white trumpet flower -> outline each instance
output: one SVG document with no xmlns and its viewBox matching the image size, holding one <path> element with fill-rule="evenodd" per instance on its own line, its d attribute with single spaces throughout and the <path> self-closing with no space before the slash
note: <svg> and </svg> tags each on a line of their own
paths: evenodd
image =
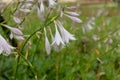
<svg viewBox="0 0 120 80">
<path fill-rule="evenodd" d="M 45 45 L 46 51 L 49 56 L 51 49 L 50 43 L 46 34 L 46 29 L 44 27 L 45 37 Z"/>
<path fill-rule="evenodd" d="M 49 2 L 49 7 L 52 7 L 56 5 L 56 2 L 53 0 L 48 0 Z"/>
<path fill-rule="evenodd" d="M 13 39 L 14 38 L 20 41 L 23 41 L 24 40 L 23 36 L 19 36 L 12 33 L 10 35 L 10 39 Z"/>
<path fill-rule="evenodd" d="M 51 44 L 55 44 L 54 43 L 58 45 L 59 47 L 60 44 L 64 45 L 64 43 L 59 32 L 56 24 L 55 23 L 55 28 L 56 30 L 54 42 Z"/>
<path fill-rule="evenodd" d="M 63 26 L 60 21 L 57 21 L 56 24 L 57 24 L 59 28 L 61 33 L 62 39 L 64 42 L 64 43 L 68 44 L 69 42 L 69 40 L 76 40 L 74 36 L 75 35 L 73 35 L 66 30 Z"/>
<path fill-rule="evenodd" d="M 11 27 L 10 29 L 12 33 L 18 35 L 18 36 L 22 36 L 24 34 L 21 32 L 22 31 L 17 28 L 13 28 Z"/>
<path fill-rule="evenodd" d="M 79 14 L 75 12 L 71 12 L 67 11 L 64 13 L 66 13 L 72 16 L 79 16 Z"/>
<path fill-rule="evenodd" d="M 0 54 L 3 53 L 3 55 L 9 55 L 11 52 L 11 50 L 15 49 L 15 48 L 8 44 L 6 40 L 0 35 Z"/>
<path fill-rule="evenodd" d="M 42 0 L 40 1 L 40 5 L 38 7 L 38 16 L 40 19 L 44 19 L 44 12 L 45 10 L 44 5 Z"/>
<path fill-rule="evenodd" d="M 59 51 L 59 46 L 55 43 L 53 44 L 52 45 L 54 50 L 57 52 Z M 50 33 L 52 40 L 53 43 L 55 39 L 53 36 L 51 29 L 49 28 Z"/>
<path fill-rule="evenodd" d="M 14 22 L 18 24 L 22 22 L 21 21 L 17 16 L 16 18 L 14 15 L 13 20 L 16 21 Z"/>
<path fill-rule="evenodd" d="M 14 38 L 13 37 L 20 41 L 23 41 L 24 40 L 22 31 L 20 29 L 11 27 L 7 25 L 3 25 L 7 28 L 10 29 L 11 33 L 10 35 L 10 39 Z"/>
<path fill-rule="evenodd" d="M 78 17 L 65 14 L 63 14 L 75 22 L 80 23 L 83 21 L 78 18 Z"/>
</svg>

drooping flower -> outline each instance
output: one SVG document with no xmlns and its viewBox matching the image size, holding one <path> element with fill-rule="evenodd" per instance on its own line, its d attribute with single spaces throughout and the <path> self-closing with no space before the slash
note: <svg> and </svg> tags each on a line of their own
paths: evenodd
<svg viewBox="0 0 120 80">
<path fill-rule="evenodd" d="M 56 31 L 54 41 L 52 44 L 54 44 L 54 43 L 58 45 L 59 47 L 60 44 L 64 45 L 64 43 L 61 36 L 59 32 L 56 24 L 55 25 L 55 29 Z"/>
<path fill-rule="evenodd" d="M 57 52 L 60 50 L 58 45 L 55 43 L 53 44 L 52 45 L 54 50 Z M 49 29 L 52 40 L 53 43 L 55 39 L 50 28 Z"/>
<path fill-rule="evenodd" d="M 21 21 L 17 16 L 16 18 L 14 15 L 13 20 L 16 21 L 14 22 L 18 24 L 22 22 Z"/>
<path fill-rule="evenodd" d="M 65 14 L 64 15 L 69 18 L 75 22 L 80 23 L 83 21 L 78 18 L 78 17 Z"/>
<path fill-rule="evenodd" d="M 72 16 L 79 16 L 79 14 L 75 12 L 66 11 L 65 13 L 66 13 Z"/>
<path fill-rule="evenodd" d="M 101 38 L 97 35 L 93 35 L 92 37 L 94 41 L 96 41 L 100 39 Z"/>
<path fill-rule="evenodd" d="M 93 29 L 93 25 L 95 25 L 95 19 L 96 18 L 92 17 L 89 19 L 88 20 L 85 27 L 86 27 L 87 30 L 92 30 Z"/>
<path fill-rule="evenodd" d="M 60 16 L 63 17 L 63 15 L 69 18 L 75 22 L 80 23 L 82 22 L 81 18 L 80 20 L 78 16 L 80 15 L 76 12 L 72 11 L 63 11 L 65 10 L 61 11 L 61 12 Z"/>
<path fill-rule="evenodd" d="M 46 34 L 46 29 L 44 27 L 45 37 L 45 45 L 46 51 L 49 56 L 51 49 L 50 43 Z"/>
<path fill-rule="evenodd" d="M 74 36 L 75 35 L 73 35 L 66 30 L 63 26 L 60 21 L 56 21 L 57 26 L 59 27 L 62 38 L 63 42 L 67 44 L 69 43 L 69 40 L 76 40 Z"/>
<path fill-rule="evenodd" d="M 6 40 L 0 35 L 0 54 L 3 53 L 3 55 L 9 55 L 11 52 L 11 50 L 15 49 L 15 48 L 8 44 Z"/>
<path fill-rule="evenodd" d="M 52 7 L 56 5 L 56 2 L 53 0 L 48 0 L 49 2 L 49 7 Z"/>
<path fill-rule="evenodd" d="M 38 16 L 40 19 L 44 19 L 44 10 L 45 12 L 43 1 L 41 1 L 43 0 L 39 1 L 38 10 Z"/>
<path fill-rule="evenodd" d="M 11 27 L 10 29 L 12 33 L 18 35 L 18 36 L 22 36 L 24 34 L 17 28 L 13 28 Z"/>
<path fill-rule="evenodd" d="M 10 39 L 13 39 L 14 38 L 20 41 L 23 41 L 24 40 L 23 36 L 19 36 L 12 33 L 10 35 Z"/>
<path fill-rule="evenodd" d="M 89 24 L 86 24 L 87 31 L 88 30 L 92 30 L 93 29 L 92 25 L 88 23 Z"/>
<path fill-rule="evenodd" d="M 7 25 L 3 25 L 7 28 L 10 29 L 11 33 L 10 35 L 10 39 L 14 38 L 13 37 L 20 41 L 23 41 L 24 40 L 22 31 L 20 29 L 11 27 Z"/>
<path fill-rule="evenodd" d="M 97 17 L 101 16 L 104 11 L 104 8 L 100 8 L 97 13 L 96 17 Z"/>
</svg>

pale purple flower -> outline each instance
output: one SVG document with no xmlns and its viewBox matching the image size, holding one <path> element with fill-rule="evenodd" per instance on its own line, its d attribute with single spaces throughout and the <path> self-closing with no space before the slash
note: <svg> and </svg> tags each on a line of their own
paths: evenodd
<svg viewBox="0 0 120 80">
<path fill-rule="evenodd" d="M 60 45 L 60 44 L 64 45 L 64 43 L 61 36 L 59 32 L 56 24 L 55 25 L 55 29 L 56 31 L 54 41 L 52 44 L 53 44 L 56 43 L 54 44 Z"/>
<path fill-rule="evenodd" d="M 14 38 L 20 41 L 23 41 L 24 40 L 23 36 L 19 36 L 12 33 L 10 35 L 10 39 L 13 39 Z"/>
<path fill-rule="evenodd" d="M 87 23 L 89 24 L 86 24 L 87 31 L 88 30 L 92 30 L 94 28 L 90 25 L 92 24 Z"/>
<path fill-rule="evenodd" d="M 13 34 L 20 36 L 24 35 L 23 34 L 21 30 L 17 28 L 13 28 L 11 27 L 10 29 Z"/>
<path fill-rule="evenodd" d="M 38 7 L 38 16 L 40 19 L 44 19 L 44 12 L 45 10 L 44 5 L 42 0 L 41 0 Z"/>
<path fill-rule="evenodd" d="M 49 56 L 51 49 L 50 43 L 46 34 L 46 29 L 44 27 L 45 37 L 45 45 L 46 51 Z"/>
<path fill-rule="evenodd" d="M 13 20 L 16 21 L 14 22 L 18 24 L 22 22 L 21 21 L 17 16 L 16 18 L 14 15 Z"/>
<path fill-rule="evenodd" d="M 9 28 L 7 29 L 11 29 L 9 30 L 14 34 L 19 35 L 23 35 L 22 31 L 20 29 L 11 27 L 7 25 L 4 24 L 4 27 Z"/>
<path fill-rule="evenodd" d="M 92 17 L 87 21 L 86 26 L 87 31 L 88 30 L 92 30 L 93 29 L 93 25 L 95 25 L 95 19 L 96 18 Z"/>
<path fill-rule="evenodd" d="M 76 40 L 74 36 L 75 35 L 70 34 L 63 26 L 60 21 L 57 21 L 56 23 L 60 30 L 63 42 L 67 44 L 69 43 L 69 40 Z"/>
<path fill-rule="evenodd" d="M 77 16 L 75 17 L 79 16 L 79 14 L 75 12 L 71 12 L 67 11 L 64 13 L 66 13 L 72 16 Z"/>
<path fill-rule="evenodd" d="M 43 1 L 41 0 L 40 7 L 40 12 L 44 13 L 44 8 Z"/>
<path fill-rule="evenodd" d="M 57 52 L 60 50 L 58 45 L 55 43 L 53 44 L 52 45 L 54 50 Z M 49 28 L 50 33 L 52 40 L 53 43 L 55 39 L 53 36 L 51 29 Z"/>
<path fill-rule="evenodd" d="M 8 44 L 6 40 L 0 35 L 0 54 L 3 53 L 3 55 L 9 55 L 11 52 L 11 50 L 15 49 L 15 48 Z"/>
<path fill-rule="evenodd" d="M 19 4 L 20 8 L 27 9 L 31 7 L 32 7 L 33 3 L 33 0 L 29 0 L 25 1 L 21 1 L 20 6 Z"/>
<path fill-rule="evenodd" d="M 49 7 L 52 7 L 56 5 L 56 2 L 53 0 L 48 0 L 49 2 Z"/>
<path fill-rule="evenodd" d="M 75 22 L 80 23 L 83 21 L 78 18 L 79 17 L 72 16 L 65 14 L 63 14 Z"/>
<path fill-rule="evenodd" d="M 97 35 L 93 35 L 92 37 L 94 41 L 96 41 L 100 39 L 101 38 Z"/>
<path fill-rule="evenodd" d="M 10 39 L 12 39 L 14 36 L 17 40 L 22 41 L 24 40 L 22 31 L 20 29 L 11 27 L 7 25 L 3 25 L 7 28 L 10 29 L 11 33 L 10 35 Z"/>
</svg>

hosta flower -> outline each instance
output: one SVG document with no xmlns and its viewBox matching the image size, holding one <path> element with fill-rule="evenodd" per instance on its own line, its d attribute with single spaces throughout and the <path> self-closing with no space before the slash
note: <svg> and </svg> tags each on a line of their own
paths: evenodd
<svg viewBox="0 0 120 80">
<path fill-rule="evenodd" d="M 44 27 L 45 37 L 45 45 L 46 51 L 49 56 L 51 49 L 50 43 L 46 34 L 46 31 Z"/>
<path fill-rule="evenodd" d="M 61 11 L 61 14 L 60 14 L 62 18 L 63 15 L 69 18 L 75 22 L 80 23 L 83 21 L 81 20 L 80 20 L 78 16 L 79 16 L 79 14 L 75 12 L 69 11 Z"/>
<path fill-rule="evenodd" d="M 92 30 L 93 29 L 92 25 L 88 23 L 89 24 L 86 24 L 87 31 L 88 30 Z"/>
<path fill-rule="evenodd" d="M 65 43 L 69 43 L 69 40 L 76 40 L 74 36 L 75 35 L 70 34 L 62 25 L 60 21 L 57 21 L 56 23 L 60 30 L 63 42 Z"/>
<path fill-rule="evenodd" d="M 92 37 L 94 41 L 96 41 L 100 39 L 101 38 L 97 35 L 93 35 Z"/>
<path fill-rule="evenodd" d="M 64 45 L 64 43 L 61 36 L 59 32 L 56 24 L 55 25 L 55 29 L 56 31 L 54 40 L 53 44 L 55 44 L 60 45 L 60 44 Z"/>
<path fill-rule="evenodd" d="M 22 31 L 20 29 L 11 27 L 7 25 L 3 25 L 6 27 L 9 29 L 10 29 L 11 33 L 10 35 L 10 39 L 14 38 L 13 37 L 20 41 L 23 41 L 24 40 Z"/>
<path fill-rule="evenodd" d="M 17 24 L 21 23 L 21 20 L 17 17 L 14 16 L 13 19 L 15 22 L 15 23 L 19 23 Z"/>
<path fill-rule="evenodd" d="M 13 47 L 7 43 L 7 42 L 0 34 L 0 54 L 3 53 L 4 55 L 8 55 L 12 52 L 10 51 L 14 49 L 14 47 Z"/>
<path fill-rule="evenodd" d="M 33 3 L 33 0 L 28 0 L 24 1 L 25 0 L 21 1 L 20 6 L 20 8 L 25 9 L 30 9 L 28 8 L 32 7 Z"/>
<path fill-rule="evenodd" d="M 10 35 L 10 39 L 13 39 L 14 38 L 20 41 L 23 41 L 24 40 L 23 36 L 19 36 L 12 33 Z"/>
<path fill-rule="evenodd" d="M 17 28 L 13 28 L 11 27 L 10 29 L 13 34 L 20 36 L 24 35 L 22 34 L 24 33 L 20 32 L 22 31 Z"/>
<path fill-rule="evenodd" d="M 54 50 L 57 52 L 59 51 L 59 46 L 55 43 L 53 44 L 52 45 Z M 49 29 L 52 40 L 53 43 L 55 39 L 50 28 Z"/>
<path fill-rule="evenodd" d="M 83 21 L 78 18 L 78 17 L 65 14 L 63 14 L 75 22 L 80 23 Z"/>
<path fill-rule="evenodd" d="M 44 10 L 45 12 L 43 1 L 42 0 L 39 2 L 38 9 L 38 17 L 41 19 L 45 18 L 44 17 Z"/>
<path fill-rule="evenodd" d="M 88 30 L 92 30 L 93 29 L 93 25 L 95 25 L 95 19 L 96 18 L 92 17 L 87 21 L 86 26 L 87 31 Z"/>
<path fill-rule="evenodd" d="M 79 16 L 79 14 L 75 12 L 71 12 L 67 11 L 64 13 L 66 13 L 72 16 Z"/>
<path fill-rule="evenodd" d="M 49 7 L 52 7 L 56 5 L 56 2 L 53 0 L 48 0 L 49 2 Z"/>
</svg>

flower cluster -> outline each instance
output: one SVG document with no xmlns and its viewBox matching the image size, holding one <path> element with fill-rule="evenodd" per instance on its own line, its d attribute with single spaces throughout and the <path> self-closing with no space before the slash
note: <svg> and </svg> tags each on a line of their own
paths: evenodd
<svg viewBox="0 0 120 80">
<path fill-rule="evenodd" d="M 19 28 L 14 28 L 7 25 L 5 25 L 3 26 L 7 28 L 11 31 L 10 38 L 11 39 L 13 39 L 14 38 L 20 41 L 23 41 L 24 39 L 23 34 Z"/>
<path fill-rule="evenodd" d="M 64 19 L 62 18 L 65 17 L 69 18 L 73 21 L 79 23 L 80 23 L 83 21 L 78 18 L 79 16 L 79 14 L 78 13 L 73 11 L 75 7 L 67 7 L 67 10 L 65 10 L 65 7 L 59 6 L 61 5 L 54 0 L 35 0 L 37 1 L 29 0 L 22 1 L 24 0 L 18 2 L 18 6 L 16 7 L 14 12 L 13 13 L 13 17 L 12 17 L 14 21 L 17 25 L 19 27 L 22 23 L 24 19 L 25 16 L 29 13 L 33 11 L 36 11 L 37 8 L 38 18 L 40 18 L 40 20 L 44 21 L 45 25 L 42 26 L 43 32 L 44 30 L 45 38 L 45 46 L 47 54 L 50 54 L 52 46 L 55 51 L 59 51 L 60 49 L 65 47 L 65 45 L 69 44 L 69 41 L 72 40 L 76 40 L 76 38 L 63 27 L 63 24 L 60 19 Z M 18 40 L 23 41 L 24 39 L 23 34 L 20 29 L 11 27 L 7 25 L 3 25 L 11 31 L 10 38 L 10 39 L 14 38 Z M 1 51 L 0 52 L 4 51 L 5 52 L 8 54 L 10 54 L 10 53 L 13 48 L 13 47 L 8 44 L 2 36 L 0 37 L 1 41 L 3 40 L 4 43 L 2 44 L 0 44 L 0 47 Z M 9 49 L 6 52 L 6 47 L 2 46 L 5 44 L 7 44 Z M 50 33 L 51 37 L 51 42 L 50 40 L 47 36 L 48 32 Z M 54 27 L 50 26 L 50 24 L 54 24 Z M 53 27 L 55 31 L 55 34 L 53 34 Z M 20 16 L 22 13 L 22 17 Z"/>
<path fill-rule="evenodd" d="M 13 49 L 16 49 L 10 45 L 0 34 L 0 43 L 1 41 L 0 46 L 0 54 L 3 53 L 5 54 L 3 55 L 9 55 Z M 2 25 L 5 27 L 10 30 L 11 34 L 10 35 L 10 39 L 13 39 L 14 38 L 20 41 L 23 41 L 24 39 L 23 34 L 20 29 L 11 27 L 7 25 Z"/>
<path fill-rule="evenodd" d="M 50 28 L 49 28 L 52 40 L 52 41 L 51 45 L 47 37 L 46 33 L 46 29 L 44 27 L 45 37 L 45 44 L 47 53 L 50 54 L 51 46 L 53 46 L 53 49 L 56 51 L 60 51 L 58 50 L 62 48 L 67 44 L 68 44 L 70 40 L 76 40 L 74 36 L 75 35 L 73 35 L 66 30 L 63 26 L 61 22 L 57 20 L 58 21 L 54 21 L 55 27 L 55 35 L 54 37 Z"/>
<path fill-rule="evenodd" d="M 58 52 L 60 49 L 65 47 L 65 45 L 69 44 L 69 41 L 72 40 L 76 40 L 74 36 L 75 35 L 73 35 L 66 30 L 63 26 L 62 22 L 58 19 L 54 19 L 56 20 L 53 20 L 55 31 L 55 35 L 53 35 L 51 27 L 53 26 L 47 26 L 44 28 L 45 38 L 45 46 L 47 54 L 50 54 L 51 50 L 51 48 L 52 46 L 54 50 Z M 72 11 L 69 10 L 72 10 L 76 7 L 68 7 L 66 8 L 70 11 L 65 10 L 65 8 L 63 8 L 60 6 L 57 7 L 57 5 L 60 5 L 53 0 L 48 0 L 50 1 L 44 0 L 39 0 L 38 3 L 38 9 L 37 7 L 38 11 L 38 16 L 41 20 L 45 20 L 46 16 L 46 12 L 51 10 L 52 9 L 57 12 L 56 14 L 59 14 L 59 18 L 67 17 L 71 19 L 71 20 L 75 22 L 80 23 L 83 21 L 78 18 L 79 16 L 80 15 L 76 12 Z M 47 33 L 50 33 L 51 37 L 51 41 L 50 42 L 47 36 Z M 48 27 L 49 31 L 47 32 L 46 28 Z M 54 14 L 56 13 L 54 12 L 50 14 Z"/>
<path fill-rule="evenodd" d="M 11 52 L 11 50 L 16 49 L 7 43 L 9 42 L 7 42 L 0 34 L 0 54 L 3 53 L 5 53 L 2 55 L 9 55 Z"/>
</svg>

